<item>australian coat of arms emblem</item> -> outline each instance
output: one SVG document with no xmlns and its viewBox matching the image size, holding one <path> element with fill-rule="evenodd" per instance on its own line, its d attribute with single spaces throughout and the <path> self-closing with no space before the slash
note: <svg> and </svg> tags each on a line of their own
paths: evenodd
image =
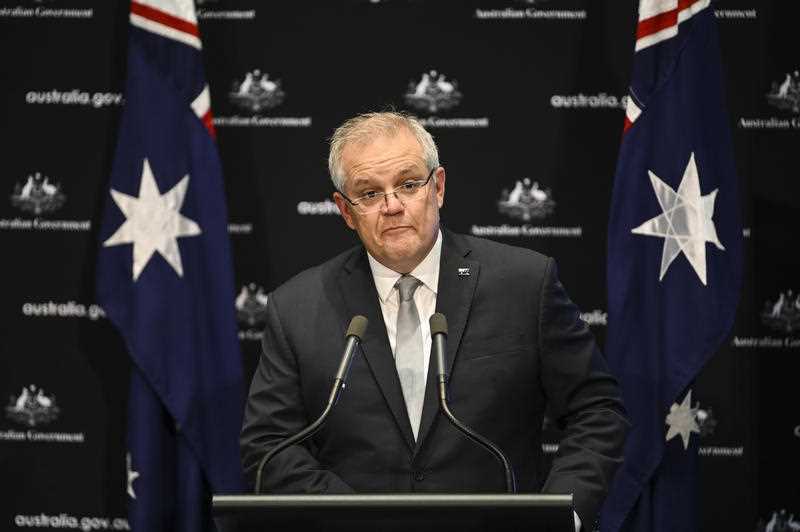
<svg viewBox="0 0 800 532">
<path fill-rule="evenodd" d="M 460 103 L 462 96 L 458 89 L 458 83 L 454 80 L 447 80 L 445 75 L 431 69 L 428 73 L 423 73 L 419 82 L 410 81 L 405 96 L 405 100 L 408 105 L 420 111 L 435 113 L 441 110 L 449 110 Z"/>
<path fill-rule="evenodd" d="M 800 294 L 794 295 L 792 289 L 781 293 L 776 301 L 767 301 L 761 314 L 762 323 L 770 328 L 778 332 L 789 334 L 800 329 Z"/>
<path fill-rule="evenodd" d="M 270 80 L 268 73 L 262 73 L 259 68 L 247 73 L 241 83 L 235 80 L 232 85 L 232 89 L 229 95 L 231 101 L 239 107 L 254 113 L 267 109 L 274 108 L 283 102 L 285 94 L 281 87 L 281 80 Z"/>
<path fill-rule="evenodd" d="M 59 412 L 59 408 L 56 403 L 55 397 L 45 395 L 43 389 L 32 384 L 23 388 L 19 396 L 15 397 L 11 396 L 8 404 L 6 410 L 7 417 L 27 426 L 31 427 L 52 421 L 57 418 Z"/>
<path fill-rule="evenodd" d="M 17 183 L 11 198 L 12 204 L 24 211 L 32 213 L 36 215 L 56 210 L 62 206 L 66 200 L 65 194 L 63 193 L 59 184 L 50 182 L 50 180 L 47 176 L 43 176 L 39 171 L 34 174 L 29 175 L 24 183 Z"/>
<path fill-rule="evenodd" d="M 504 189 L 501 196 L 498 206 L 500 212 L 514 218 L 526 221 L 533 219 L 540 219 L 550 215 L 554 210 L 555 204 L 549 189 L 542 189 L 536 181 L 532 182 L 529 178 L 517 180 L 513 190 Z"/>
<path fill-rule="evenodd" d="M 766 96 L 769 103 L 774 106 L 780 109 L 789 110 L 796 113 L 800 113 L 800 71 L 795 70 L 793 73 L 787 73 L 783 81 L 779 83 L 774 82 L 770 91 Z"/>
<path fill-rule="evenodd" d="M 235 305 L 237 312 L 237 319 L 241 323 L 251 327 L 266 324 L 266 316 L 268 297 L 264 292 L 262 288 L 253 283 L 242 287 L 235 301 Z"/>
</svg>

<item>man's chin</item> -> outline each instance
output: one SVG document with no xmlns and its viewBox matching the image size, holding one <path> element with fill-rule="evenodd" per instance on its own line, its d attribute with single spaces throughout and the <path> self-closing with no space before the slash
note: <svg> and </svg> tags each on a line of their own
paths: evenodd
<svg viewBox="0 0 800 532">
<path fill-rule="evenodd" d="M 396 267 L 408 264 L 410 260 L 413 262 L 417 254 L 419 244 L 410 239 L 405 239 L 401 241 L 384 241 L 382 248 L 382 254 L 389 263 Z"/>
</svg>

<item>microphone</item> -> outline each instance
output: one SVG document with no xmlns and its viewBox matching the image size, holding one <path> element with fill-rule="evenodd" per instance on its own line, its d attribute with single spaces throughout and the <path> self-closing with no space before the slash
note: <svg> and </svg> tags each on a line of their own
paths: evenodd
<svg viewBox="0 0 800 532">
<path fill-rule="evenodd" d="M 359 344 L 366 330 L 368 323 L 368 319 L 361 315 L 356 315 L 351 320 L 345 335 L 346 342 L 344 352 L 338 370 L 334 379 L 334 383 L 328 403 L 332 408 L 337 402 L 342 390 L 345 388 L 346 382 L 355 352 L 356 348 Z"/>
<path fill-rule="evenodd" d="M 457 419 L 451 411 L 447 402 L 447 385 L 449 378 L 445 365 L 446 339 L 448 332 L 446 317 L 440 313 L 436 313 L 431 316 L 429 321 L 432 340 L 432 352 L 436 362 L 440 409 L 448 420 L 460 431 L 470 439 L 483 447 L 493 455 L 501 464 L 504 470 L 507 493 L 516 493 L 516 484 L 512 467 L 509 461 L 499 448 L 486 438 L 479 434 Z"/>
<path fill-rule="evenodd" d="M 334 383 L 326 407 L 320 416 L 310 425 L 298 433 L 281 442 L 268 452 L 259 462 L 256 472 L 255 494 L 260 494 L 263 469 L 277 454 L 292 445 L 303 442 L 321 429 L 338 400 L 345 385 L 356 349 L 360 343 L 368 324 L 367 318 L 357 314 L 351 320 L 345 335 L 346 342 L 344 352 L 338 369 L 334 379 Z"/>
</svg>

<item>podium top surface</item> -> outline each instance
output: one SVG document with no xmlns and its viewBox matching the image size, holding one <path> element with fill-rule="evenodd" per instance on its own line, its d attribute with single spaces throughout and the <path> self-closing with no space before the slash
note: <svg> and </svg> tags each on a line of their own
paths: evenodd
<svg viewBox="0 0 800 532">
<path fill-rule="evenodd" d="M 560 532 L 574 531 L 572 512 L 572 495 L 508 494 L 387 493 L 382 494 L 302 495 L 215 495 L 212 500 L 213 512 L 220 530 L 242 532 L 273 532 L 277 530 L 301 530 L 315 532 L 409 532 L 533 532 Z"/>
<path fill-rule="evenodd" d="M 455 494 L 437 493 L 433 494 L 405 493 L 397 494 L 358 494 L 336 495 L 214 495 L 212 502 L 213 508 L 218 511 L 239 509 L 300 507 L 307 508 L 338 508 L 352 506 L 364 508 L 419 508 L 419 506 L 445 508 L 474 508 L 478 507 L 491 508 L 519 508 L 523 507 L 572 508 L 572 495 L 522 494 Z"/>
</svg>

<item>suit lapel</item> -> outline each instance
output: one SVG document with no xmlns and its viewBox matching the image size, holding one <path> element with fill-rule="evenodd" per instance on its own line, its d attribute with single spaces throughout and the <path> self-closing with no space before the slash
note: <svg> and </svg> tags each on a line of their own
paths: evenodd
<svg viewBox="0 0 800 532">
<path fill-rule="evenodd" d="M 340 292 L 350 315 L 363 314 L 369 321 L 369 325 L 362 341 L 361 346 L 365 359 L 400 429 L 409 450 L 413 450 L 415 444 L 395 364 L 382 315 L 372 274 L 364 249 L 359 249 L 352 254 L 338 278 Z"/>
<path fill-rule="evenodd" d="M 457 236 L 443 229 L 443 241 L 436 302 L 436 311 L 444 314 L 448 323 L 447 351 L 445 361 L 449 375 L 452 370 L 471 307 L 473 297 L 479 276 L 480 265 L 477 261 L 467 258 L 471 250 L 457 240 Z M 435 361 L 432 357 L 429 363 L 425 396 L 416 451 L 418 452 L 439 411 Z"/>
</svg>

